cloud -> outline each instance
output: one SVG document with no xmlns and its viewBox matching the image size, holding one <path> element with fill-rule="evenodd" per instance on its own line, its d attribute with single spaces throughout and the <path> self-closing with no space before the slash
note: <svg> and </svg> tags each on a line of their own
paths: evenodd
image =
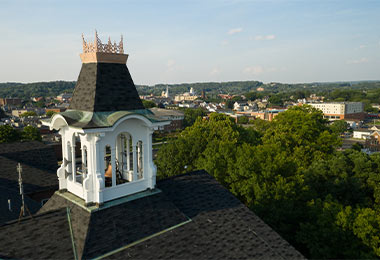
<svg viewBox="0 0 380 260">
<path fill-rule="evenodd" d="M 219 68 L 214 68 L 210 71 L 210 75 L 215 76 L 215 75 L 219 75 L 221 72 Z"/>
<path fill-rule="evenodd" d="M 228 32 L 229 35 L 231 35 L 242 32 L 244 30 L 241 28 L 232 28 L 234 29 L 230 29 Z"/>
<path fill-rule="evenodd" d="M 362 49 L 367 47 L 367 45 L 360 45 L 359 48 Z"/>
<path fill-rule="evenodd" d="M 245 74 L 257 76 L 263 74 L 264 72 L 264 68 L 261 66 L 250 66 L 252 67 L 248 67 L 244 68 L 243 73 Z"/>
<path fill-rule="evenodd" d="M 258 35 L 253 38 L 256 40 L 273 40 L 277 37 L 276 36 L 272 34 L 270 35 Z"/>
<path fill-rule="evenodd" d="M 367 58 L 366 58 L 362 57 L 364 58 L 353 60 L 349 60 L 345 63 L 350 64 L 357 64 L 366 63 L 370 60 Z"/>
</svg>

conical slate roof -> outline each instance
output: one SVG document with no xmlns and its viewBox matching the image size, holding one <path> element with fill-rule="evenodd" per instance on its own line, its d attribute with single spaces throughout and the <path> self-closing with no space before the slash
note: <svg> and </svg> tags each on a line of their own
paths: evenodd
<svg viewBox="0 0 380 260">
<path fill-rule="evenodd" d="M 126 64 L 114 63 L 108 63 L 94 62 L 92 63 L 83 63 L 74 91 L 72 100 L 68 109 L 93 112 L 122 111 L 144 109 L 144 107 L 140 99 Z"/>
</svg>

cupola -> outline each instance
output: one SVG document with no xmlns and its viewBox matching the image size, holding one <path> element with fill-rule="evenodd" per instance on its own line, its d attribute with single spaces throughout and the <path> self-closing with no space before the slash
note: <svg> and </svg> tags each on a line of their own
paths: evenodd
<svg viewBox="0 0 380 260">
<path fill-rule="evenodd" d="M 99 204 L 136 193 L 155 188 L 156 178 L 156 168 L 153 162 L 152 145 L 152 134 L 155 129 L 170 122 L 157 119 L 150 110 L 145 109 L 141 101 L 126 64 L 128 55 L 124 54 L 123 37 L 117 45 L 109 39 L 107 44 L 103 44 L 95 31 L 95 41 L 87 42 L 82 35 L 83 45 L 83 52 L 80 56 L 82 61 L 82 67 L 73 94 L 69 109 L 64 112 L 55 114 L 51 119 L 42 121 L 52 129 L 58 130 L 62 140 L 63 163 L 57 171 L 60 190 L 69 192 L 84 200 L 86 204 Z"/>
</svg>

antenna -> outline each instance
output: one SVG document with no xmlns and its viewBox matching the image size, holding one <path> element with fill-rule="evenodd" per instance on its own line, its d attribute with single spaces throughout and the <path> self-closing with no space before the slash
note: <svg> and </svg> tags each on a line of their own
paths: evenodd
<svg viewBox="0 0 380 260">
<path fill-rule="evenodd" d="M 18 163 L 17 168 L 17 169 L 19 176 L 18 180 L 19 184 L 21 199 L 22 199 L 22 203 L 19 217 L 18 222 L 20 222 L 21 218 L 24 217 L 25 217 L 25 209 L 26 209 L 30 216 L 33 218 L 33 217 L 25 203 L 24 198 L 24 193 L 22 179 L 22 167 L 20 163 Z"/>
</svg>

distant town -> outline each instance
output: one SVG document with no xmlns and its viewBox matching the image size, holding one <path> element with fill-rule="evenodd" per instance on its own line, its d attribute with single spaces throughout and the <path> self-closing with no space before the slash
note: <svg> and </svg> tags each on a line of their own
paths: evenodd
<svg viewBox="0 0 380 260">
<path fill-rule="evenodd" d="M 234 94 L 224 93 L 216 94 L 214 89 L 211 94 L 205 91 L 205 87 L 200 91 L 196 91 L 193 87 L 189 87 L 187 91 L 178 94 L 178 86 L 166 86 L 160 85 L 158 89 L 164 89 L 157 95 L 157 88 L 148 95 L 139 95 L 145 107 L 150 109 L 157 116 L 166 120 L 170 120 L 171 124 L 163 127 L 159 132 L 168 133 L 181 130 L 190 124 L 184 124 L 187 111 L 199 109 L 205 118 L 211 113 L 218 113 L 225 114 L 233 118 L 236 123 L 249 127 L 252 122 L 258 119 L 271 121 L 280 113 L 286 111 L 289 107 L 307 104 L 322 111 L 325 119 L 331 121 L 344 120 L 347 124 L 347 131 L 342 133 L 343 143 L 342 149 L 351 148 L 352 144 L 359 143 L 367 153 L 379 151 L 380 129 L 377 122 L 380 105 L 376 103 L 361 102 L 345 101 L 334 101 L 320 94 L 327 87 L 322 84 L 320 89 L 309 86 L 306 91 L 296 90 L 295 95 L 288 91 L 288 95 L 282 96 L 278 93 L 274 93 L 280 85 L 284 89 L 283 85 L 269 84 L 265 85 L 254 83 L 257 87 L 250 92 L 242 94 Z M 41 135 L 44 142 L 51 143 L 61 142 L 58 134 L 49 130 L 47 126 L 41 124 L 40 119 L 51 117 L 55 113 L 63 112 L 69 108 L 69 104 L 72 97 L 72 92 L 64 92 L 56 96 L 42 96 L 26 98 L 0 97 L 1 115 L 1 125 L 8 125 L 21 131 L 25 126 L 31 126 L 37 128 Z M 350 85 L 351 89 L 345 89 L 345 84 L 335 83 L 335 91 L 355 93 L 359 91 Z M 150 90 L 140 86 L 138 91 L 145 93 Z M 369 91 L 376 89 L 373 85 L 379 82 L 371 82 L 367 84 L 372 87 Z M 342 86 L 342 90 L 336 88 L 338 84 Z M 171 87 L 175 89 L 175 93 L 171 93 Z M 312 94 L 310 89 L 318 90 Z M 336 100 L 342 100 L 339 96 Z M 363 83 L 359 86 L 363 88 Z M 264 88 L 268 86 L 269 90 Z"/>
</svg>

